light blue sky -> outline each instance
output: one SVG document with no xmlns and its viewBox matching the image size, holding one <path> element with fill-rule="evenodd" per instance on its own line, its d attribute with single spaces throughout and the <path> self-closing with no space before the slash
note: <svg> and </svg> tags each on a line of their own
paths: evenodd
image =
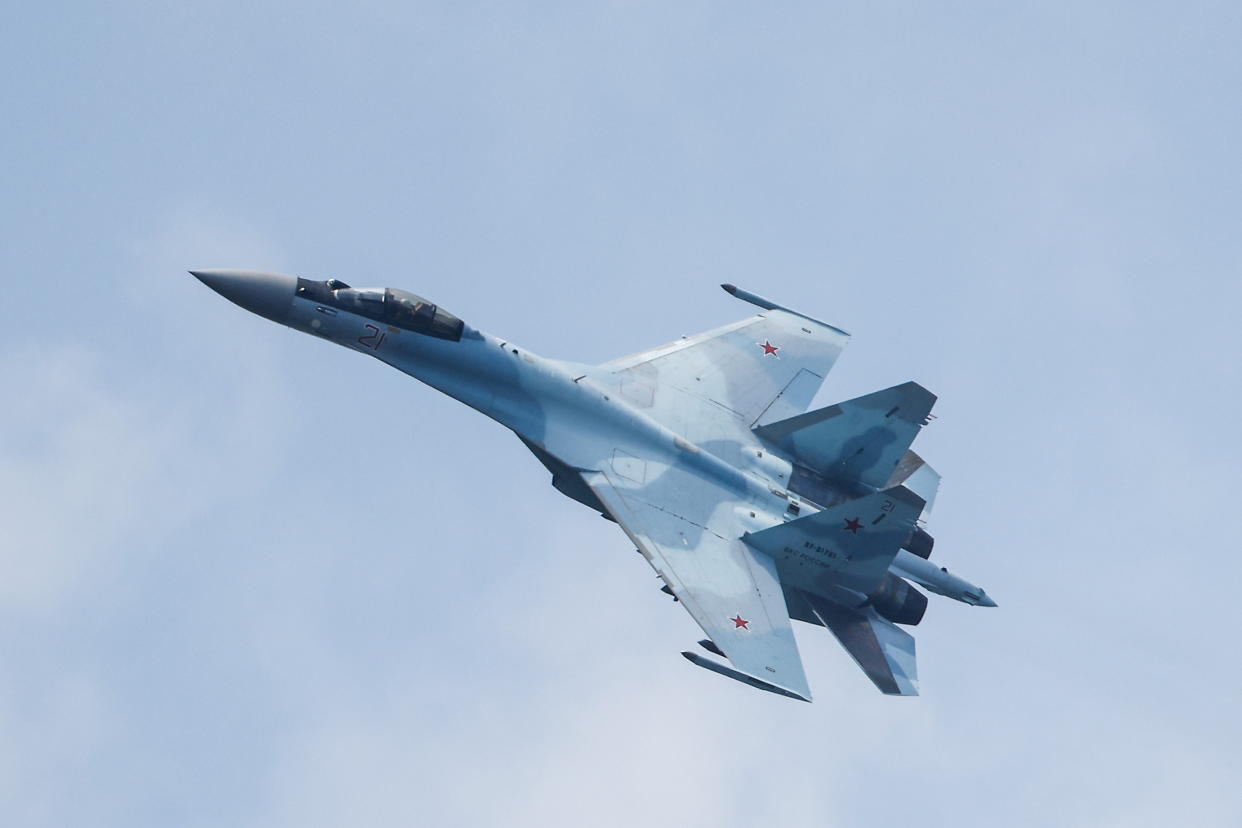
<svg viewBox="0 0 1242 828">
<path fill-rule="evenodd" d="M 0 813 L 6 826 L 769 825 L 1242 825 L 1238 517 L 1242 175 L 1242 16 L 1234 3 L 448 4 L 13 4 L 1 14 L 0 350 Z M 598 362 L 740 318 L 748 310 L 715 287 L 732 281 L 846 328 L 856 336 L 820 396 L 825 404 L 914 378 L 941 396 L 918 448 L 945 476 L 931 528 L 942 561 L 988 589 L 1002 605 L 990 612 L 936 600 L 919 630 L 921 698 L 880 697 L 823 629 L 797 628 L 816 704 L 790 703 L 692 668 L 676 654 L 699 635 L 616 528 L 555 493 L 535 458 L 495 424 L 383 366 L 240 312 L 184 273 L 207 266 L 251 267 L 414 289 L 485 329 L 551 356 Z"/>
</svg>

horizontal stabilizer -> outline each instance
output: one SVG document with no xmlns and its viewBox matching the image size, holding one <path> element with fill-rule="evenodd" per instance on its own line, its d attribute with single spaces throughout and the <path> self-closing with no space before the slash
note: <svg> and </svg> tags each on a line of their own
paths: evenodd
<svg viewBox="0 0 1242 828">
<path fill-rule="evenodd" d="M 805 596 L 815 614 L 834 635 L 872 682 L 886 695 L 918 696 L 917 664 L 914 637 L 883 618 L 870 607 L 851 609 L 808 593 Z"/>
<path fill-rule="evenodd" d="M 865 597 L 877 587 L 912 530 L 924 504 L 921 498 L 903 486 L 879 492 L 746 535 L 742 539 L 747 545 L 769 555 L 781 565 L 811 563 L 819 584 L 824 590 L 838 585 Z"/>
<path fill-rule="evenodd" d="M 682 655 L 693 664 L 736 680 L 753 687 L 787 697 L 810 702 L 810 698 L 785 689 L 691 652 L 683 651 Z"/>
<path fill-rule="evenodd" d="M 762 425 L 754 429 L 755 434 L 793 456 L 798 463 L 829 478 L 859 482 L 877 489 L 886 485 L 928 417 L 937 397 L 916 383 L 908 382 L 894 387 L 820 409 Z"/>
</svg>

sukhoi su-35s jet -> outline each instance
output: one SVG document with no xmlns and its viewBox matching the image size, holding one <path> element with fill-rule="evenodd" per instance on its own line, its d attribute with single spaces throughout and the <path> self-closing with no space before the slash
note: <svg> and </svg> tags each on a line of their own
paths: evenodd
<svg viewBox="0 0 1242 828">
<path fill-rule="evenodd" d="M 915 641 L 905 628 L 921 622 L 928 600 L 918 587 L 975 606 L 996 606 L 983 590 L 928 561 L 934 543 L 920 521 L 934 497 L 940 477 L 909 447 L 929 415 L 936 397 L 913 381 L 817 410 L 805 411 L 847 342 L 847 332 L 726 284 L 727 292 L 760 308 L 759 314 L 721 328 L 597 367 L 548 359 L 472 327 L 444 309 L 401 289 L 352 287 L 338 280 L 314 281 L 285 275 L 237 270 L 199 270 L 192 274 L 227 299 L 263 317 L 372 356 L 472 407 L 515 432 L 551 473 L 553 487 L 617 523 L 707 635 L 700 646 L 729 664 L 690 651 L 682 654 L 694 664 L 764 690 L 808 701 L 811 697 L 792 629 L 792 618 L 829 629 L 875 685 L 887 695 L 917 695 Z"/>
</svg>

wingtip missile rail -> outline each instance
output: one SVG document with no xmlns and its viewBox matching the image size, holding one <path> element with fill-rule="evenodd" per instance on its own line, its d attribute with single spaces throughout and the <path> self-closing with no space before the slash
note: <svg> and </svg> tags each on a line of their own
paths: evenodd
<svg viewBox="0 0 1242 828">
<path fill-rule="evenodd" d="M 681 655 L 693 664 L 708 670 L 733 679 L 747 685 L 779 695 L 810 703 L 810 698 L 762 680 L 689 651 L 682 651 Z"/>
<path fill-rule="evenodd" d="M 801 312 L 776 303 L 766 298 L 740 288 L 732 284 L 726 283 L 720 285 L 722 289 L 734 297 L 766 310 L 773 310 L 782 311 L 803 318 L 832 330 L 844 336 L 850 336 L 849 332 Z"/>
</svg>

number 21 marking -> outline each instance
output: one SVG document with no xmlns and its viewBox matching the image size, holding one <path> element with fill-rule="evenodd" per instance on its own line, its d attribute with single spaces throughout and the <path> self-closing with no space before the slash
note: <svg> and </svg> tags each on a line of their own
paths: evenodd
<svg viewBox="0 0 1242 828">
<path fill-rule="evenodd" d="M 365 324 L 364 328 L 370 332 L 358 337 L 357 342 L 364 347 L 373 350 L 378 350 L 380 346 L 386 337 L 386 333 L 381 331 L 377 326 L 370 324 Z"/>
</svg>

